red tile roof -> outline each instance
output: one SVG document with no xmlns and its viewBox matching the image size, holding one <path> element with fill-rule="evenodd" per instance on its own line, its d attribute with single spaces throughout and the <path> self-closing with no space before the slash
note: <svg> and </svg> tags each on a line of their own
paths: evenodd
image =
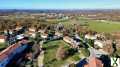
<svg viewBox="0 0 120 67">
<path fill-rule="evenodd" d="M 13 45 L 12 45 L 7 48 L 1 52 L 0 53 L 0 61 L 7 57 L 8 57 L 8 55 L 12 52 L 18 47 L 21 46 L 19 44 L 15 44 Z"/>
<path fill-rule="evenodd" d="M 0 35 L 0 39 L 5 39 L 6 37 L 4 35 Z"/>
<path fill-rule="evenodd" d="M 91 57 L 88 63 L 89 64 L 87 64 L 83 67 L 103 67 L 102 61 L 94 57 L 92 57 L 92 59 Z"/>
<path fill-rule="evenodd" d="M 10 46 L 1 52 L 0 53 L 0 61 L 4 59 L 5 58 L 7 58 L 10 53 L 11 55 L 11 51 L 12 52 L 17 48 L 20 46 L 21 46 L 21 42 L 23 43 L 27 43 L 27 40 L 21 40 L 23 41 L 20 41 L 17 43 Z"/>
</svg>

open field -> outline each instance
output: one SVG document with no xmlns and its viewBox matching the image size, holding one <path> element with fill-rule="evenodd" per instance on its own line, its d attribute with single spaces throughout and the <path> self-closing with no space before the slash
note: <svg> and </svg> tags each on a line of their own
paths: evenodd
<svg viewBox="0 0 120 67">
<path fill-rule="evenodd" d="M 120 31 L 120 22 L 110 21 L 106 21 L 108 20 L 101 21 L 93 20 L 85 18 L 81 17 L 83 18 L 79 18 L 79 20 L 72 20 L 65 22 L 61 23 L 65 25 L 65 27 L 69 27 L 67 28 L 73 27 L 73 24 L 80 24 L 85 25 L 83 24 L 88 25 L 88 29 L 99 32 L 108 32 L 106 33 L 112 32 L 116 32 Z"/>
<path fill-rule="evenodd" d="M 111 21 L 103 20 L 99 21 L 101 20 L 93 20 L 85 18 L 79 18 L 80 22 L 83 23 L 88 24 L 88 28 L 95 31 L 100 32 L 113 32 L 120 31 L 120 22 Z"/>
<path fill-rule="evenodd" d="M 120 31 L 120 24 L 112 23 L 99 22 L 89 22 L 88 25 L 89 25 L 88 28 L 95 31 L 100 32 L 115 32 Z"/>
</svg>

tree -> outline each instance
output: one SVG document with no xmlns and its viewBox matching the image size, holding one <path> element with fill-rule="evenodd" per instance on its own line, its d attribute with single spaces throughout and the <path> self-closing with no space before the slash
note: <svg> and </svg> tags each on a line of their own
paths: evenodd
<svg viewBox="0 0 120 67">
<path fill-rule="evenodd" d="M 116 46 L 116 42 L 114 40 L 112 43 L 113 50 L 114 49 L 113 53 L 115 53 L 117 51 Z"/>
<path fill-rule="evenodd" d="M 89 39 L 88 42 L 90 45 L 90 46 L 94 47 L 94 40 Z"/>
<path fill-rule="evenodd" d="M 111 67 L 111 62 L 110 57 L 106 55 L 102 55 L 101 57 L 100 55 L 100 61 L 101 59 L 104 66 L 102 67 Z"/>
<path fill-rule="evenodd" d="M 35 40 L 38 45 L 39 43 L 42 39 L 40 33 L 39 32 L 37 33 L 36 34 Z"/>
<path fill-rule="evenodd" d="M 69 50 L 68 48 L 68 53 L 69 57 L 71 55 L 73 55 L 79 51 L 75 48 L 71 48 Z"/>
</svg>

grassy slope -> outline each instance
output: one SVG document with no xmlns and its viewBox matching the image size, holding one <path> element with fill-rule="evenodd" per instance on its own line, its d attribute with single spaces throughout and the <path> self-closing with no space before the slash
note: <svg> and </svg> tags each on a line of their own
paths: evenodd
<svg viewBox="0 0 120 67">
<path fill-rule="evenodd" d="M 70 48 L 69 47 L 68 44 L 61 40 L 57 40 L 59 41 L 52 41 L 47 43 L 42 46 L 47 49 L 46 50 L 44 57 L 45 55 L 44 61 L 45 67 L 61 67 L 61 65 L 63 65 L 67 63 L 70 63 L 75 61 L 79 61 L 80 60 L 80 56 L 82 56 L 78 53 L 77 53 L 72 56 L 70 56 L 64 60 L 58 60 L 60 61 L 56 60 L 55 61 L 56 55 L 57 50 L 61 44 L 62 45 L 63 45 L 66 50 Z"/>
<path fill-rule="evenodd" d="M 59 67 L 63 64 L 64 64 L 65 61 L 63 60 L 59 61 L 55 60 L 57 49 L 58 49 L 60 45 L 64 45 L 65 48 L 68 48 L 67 44 L 63 41 L 61 40 L 59 41 L 52 41 L 43 45 L 44 48 L 46 48 L 46 51 L 44 57 L 45 55 L 44 61 L 45 67 Z"/>
</svg>

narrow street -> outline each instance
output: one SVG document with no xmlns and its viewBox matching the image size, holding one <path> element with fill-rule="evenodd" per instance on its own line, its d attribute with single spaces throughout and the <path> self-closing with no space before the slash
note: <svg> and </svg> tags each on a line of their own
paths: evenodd
<svg viewBox="0 0 120 67">
<path fill-rule="evenodd" d="M 43 67 L 44 63 L 43 65 L 44 55 L 44 51 L 42 51 L 38 57 L 38 67 Z"/>
<path fill-rule="evenodd" d="M 43 67 L 45 65 L 43 64 L 44 58 L 44 51 L 42 50 L 37 59 L 38 61 L 38 67 Z M 43 42 L 42 40 L 40 43 L 40 50 L 42 48 Z"/>
</svg>

